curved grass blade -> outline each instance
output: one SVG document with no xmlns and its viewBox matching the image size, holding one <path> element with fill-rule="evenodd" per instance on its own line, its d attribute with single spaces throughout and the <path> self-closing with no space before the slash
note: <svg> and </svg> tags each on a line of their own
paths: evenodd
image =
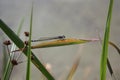
<svg viewBox="0 0 120 80">
<path fill-rule="evenodd" d="M 111 18 L 112 14 L 113 0 L 110 0 L 109 8 L 108 13 L 106 24 L 106 27 L 104 37 L 103 46 L 102 51 L 101 60 L 100 73 L 100 80 L 106 80 L 106 70 L 107 62 L 108 48 L 109 38 L 110 28 Z"/>
<path fill-rule="evenodd" d="M 114 47 L 117 51 L 120 56 L 120 50 L 117 45 L 110 41 L 109 40 L 109 44 Z"/>
<path fill-rule="evenodd" d="M 114 73 L 111 65 L 109 60 L 107 58 L 107 65 L 110 73 L 113 80 L 117 80 L 117 79 Z M 109 42 L 110 45 L 116 49 L 119 55 L 120 55 L 120 50 L 117 45 L 116 46 L 113 42 Z"/>
<path fill-rule="evenodd" d="M 4 32 L 4 34 L 5 32 L 7 36 L 15 43 L 17 47 L 21 49 L 22 48 L 24 47 L 24 43 L 23 42 L 11 29 L 0 19 L 0 27 Z M 46 76 L 48 80 L 54 80 L 54 78 L 46 69 L 39 60 L 33 53 L 31 53 L 32 57 L 32 62 L 42 73 Z M 27 56 L 27 51 L 25 50 L 23 51 L 26 56 Z"/>
<path fill-rule="evenodd" d="M 30 70 L 31 66 L 30 61 L 31 63 L 31 42 L 32 30 L 33 17 L 33 4 L 32 7 L 31 11 L 30 24 L 30 29 L 29 33 L 30 31 L 28 44 L 27 55 L 27 60 L 28 58 L 27 63 L 27 67 L 26 76 L 26 80 L 30 80 L 30 76 L 31 72 Z"/>
</svg>

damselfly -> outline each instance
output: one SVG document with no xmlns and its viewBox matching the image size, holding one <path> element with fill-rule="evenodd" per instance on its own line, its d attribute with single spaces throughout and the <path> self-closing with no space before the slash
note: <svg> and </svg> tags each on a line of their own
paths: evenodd
<svg viewBox="0 0 120 80">
<path fill-rule="evenodd" d="M 63 34 L 62 36 L 50 37 L 41 37 L 40 39 L 36 40 L 32 40 L 32 42 L 44 41 L 57 39 L 65 39 L 65 36 Z"/>
<path fill-rule="evenodd" d="M 31 42 L 33 42 L 44 41 L 51 40 L 56 40 L 54 39 L 63 40 L 65 39 L 65 36 L 63 34 L 62 36 L 50 37 L 41 37 L 40 39 L 36 40 L 31 40 Z M 23 42 L 26 44 L 26 46 L 24 48 L 13 51 L 11 52 L 14 52 L 22 50 L 23 51 L 27 45 L 28 44 L 28 41 Z M 32 46 L 32 48 L 33 48 L 33 47 Z"/>
</svg>

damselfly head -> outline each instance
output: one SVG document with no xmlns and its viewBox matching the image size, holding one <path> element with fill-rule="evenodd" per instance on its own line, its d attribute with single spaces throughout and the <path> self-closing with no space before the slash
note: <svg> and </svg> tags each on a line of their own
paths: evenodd
<svg viewBox="0 0 120 80">
<path fill-rule="evenodd" d="M 65 38 L 64 34 L 63 36 L 58 36 L 59 39 L 64 39 Z"/>
</svg>

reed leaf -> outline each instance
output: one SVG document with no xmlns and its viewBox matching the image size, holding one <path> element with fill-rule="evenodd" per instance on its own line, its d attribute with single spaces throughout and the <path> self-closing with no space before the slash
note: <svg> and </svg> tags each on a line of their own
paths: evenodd
<svg viewBox="0 0 120 80">
<path fill-rule="evenodd" d="M 90 42 L 94 41 L 93 40 L 89 40 L 79 39 L 69 38 L 65 38 L 67 39 L 57 40 L 46 42 L 39 43 L 36 45 L 32 46 L 32 49 L 42 48 L 53 47 L 61 46 L 72 45 L 85 43 Z"/>
<path fill-rule="evenodd" d="M 100 80 L 106 80 L 106 70 L 107 62 L 108 48 L 109 40 L 110 26 L 112 13 L 113 1 L 114 0 L 110 0 L 109 8 L 108 13 L 106 24 L 106 27 L 104 37 L 103 45 L 101 59 L 100 72 Z"/>
<path fill-rule="evenodd" d="M 30 70 L 31 66 L 30 61 L 31 63 L 31 42 L 32 30 L 33 17 L 33 4 L 32 7 L 31 11 L 30 24 L 30 28 L 29 33 L 30 31 L 28 44 L 27 55 L 28 56 L 27 59 L 28 59 L 27 62 L 27 67 L 26 76 L 26 80 L 30 80 L 30 76 L 31 72 Z"/>
<path fill-rule="evenodd" d="M 13 69 L 14 66 L 11 64 L 11 57 L 13 57 L 9 55 L 9 58 L 8 55 L 9 54 L 11 53 L 6 52 L 5 48 L 4 46 L 3 54 L 4 52 L 4 56 L 3 60 L 4 58 L 3 62 L 4 60 L 3 65 L 4 66 L 3 69 L 4 67 L 3 75 L 2 79 L 5 80 L 9 80 L 11 75 L 11 73 Z M 17 35 L 19 35 L 22 27 L 22 25 L 24 21 L 23 19 L 22 19 L 20 24 L 18 28 Z M 13 43 L 12 47 L 16 47 Z M 12 48 L 11 47 L 11 49 L 12 49 Z"/>
<path fill-rule="evenodd" d="M 17 47 L 21 49 L 22 48 L 24 47 L 24 43 L 23 42 L 11 29 L 0 19 L 0 27 L 9 38 L 14 42 Z M 31 52 L 32 58 L 32 62 L 42 73 L 46 76 L 48 80 L 54 80 L 54 77 L 50 74 L 39 60 L 33 53 L 34 52 Z M 25 50 L 23 51 L 26 56 L 27 56 L 27 51 Z"/>
</svg>

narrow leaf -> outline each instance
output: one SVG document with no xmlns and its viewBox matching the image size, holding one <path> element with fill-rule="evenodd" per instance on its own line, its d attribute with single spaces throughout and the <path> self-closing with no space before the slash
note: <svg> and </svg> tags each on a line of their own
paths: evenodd
<svg viewBox="0 0 120 80">
<path fill-rule="evenodd" d="M 22 48 L 24 47 L 24 43 L 23 42 L 11 29 L 0 19 L 0 27 L 4 32 L 4 34 L 5 32 L 7 36 L 15 43 L 17 47 L 21 49 Z M 32 62 L 42 73 L 46 76 L 48 80 L 54 80 L 53 76 L 49 73 L 39 60 L 31 51 L 32 58 Z M 26 56 L 27 56 L 27 51 L 25 50 L 23 51 Z"/>
<path fill-rule="evenodd" d="M 94 41 L 93 40 L 89 40 L 77 39 L 70 38 L 70 39 L 56 40 L 53 41 L 40 43 L 36 45 L 32 46 L 32 49 L 40 48 L 53 47 L 61 46 L 70 45 L 80 44 L 90 42 Z"/>
<path fill-rule="evenodd" d="M 106 80 L 106 70 L 107 62 L 108 48 L 109 39 L 110 27 L 111 18 L 112 14 L 113 0 L 110 0 L 109 8 L 108 13 L 106 24 L 106 27 L 104 37 L 103 46 L 102 51 L 101 60 L 100 73 L 100 80 Z"/>
<path fill-rule="evenodd" d="M 67 77 L 67 80 L 72 80 L 74 75 L 76 71 L 80 61 L 80 57 L 78 58 L 77 58 L 72 67 Z"/>
<path fill-rule="evenodd" d="M 27 63 L 27 67 L 26 80 L 30 80 L 30 76 L 31 72 L 30 70 L 31 66 L 30 61 L 31 63 L 31 42 L 32 30 L 32 25 L 33 21 L 32 23 L 33 17 L 33 5 L 31 11 L 30 26 L 30 30 L 29 33 L 30 31 L 28 44 L 27 54 L 28 58 Z"/>
<path fill-rule="evenodd" d="M 9 56 L 7 53 L 5 46 L 3 46 L 3 62 L 2 66 L 3 70 L 3 74 L 5 71 L 5 67 L 6 67 Z"/>
<path fill-rule="evenodd" d="M 11 53 L 6 52 L 5 47 L 4 48 L 3 52 L 4 58 L 3 62 L 4 60 L 3 64 L 4 68 L 3 66 L 4 70 L 2 79 L 5 80 L 9 80 L 14 66 L 11 64 L 11 57 L 13 57 L 9 55 L 9 58 L 8 55 L 9 54 Z M 19 28 L 17 32 L 17 34 L 18 36 L 21 30 L 22 26 L 24 20 L 21 20 L 21 22 Z M 13 47 L 17 47 L 13 44 L 11 49 L 13 49 Z"/>
<path fill-rule="evenodd" d="M 18 28 L 17 34 L 19 37 L 20 34 L 20 30 L 21 32 L 24 21 L 24 18 L 23 18 L 20 23 L 19 27 Z"/>
<path fill-rule="evenodd" d="M 24 46 L 24 44 L 20 38 L 19 40 L 19 37 L 6 25 L 0 18 L 0 27 L 4 32 L 5 33 L 7 34 L 10 39 L 14 42 L 15 42 L 15 43 L 19 48 L 23 48 Z"/>
</svg>

